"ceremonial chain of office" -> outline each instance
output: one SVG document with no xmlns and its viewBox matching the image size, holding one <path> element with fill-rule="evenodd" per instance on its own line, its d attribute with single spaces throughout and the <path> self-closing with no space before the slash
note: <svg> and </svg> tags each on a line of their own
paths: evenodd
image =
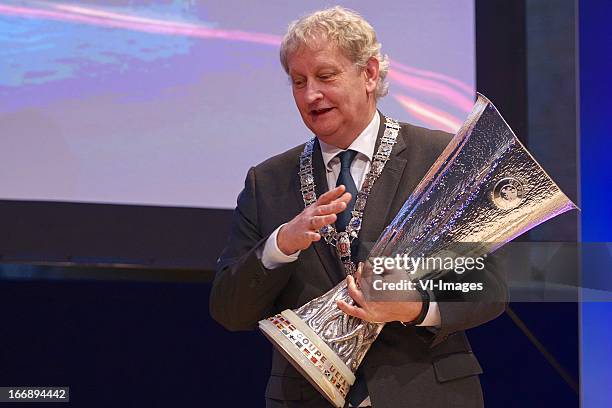
<svg viewBox="0 0 612 408">
<path fill-rule="evenodd" d="M 396 142 L 400 127 L 399 123 L 393 119 L 386 117 L 384 133 L 377 151 L 373 158 L 371 167 L 364 180 L 361 188 L 357 195 L 354 208 L 351 213 L 352 217 L 346 228 L 346 231 L 337 231 L 333 224 L 327 224 L 318 230 L 328 244 L 334 246 L 345 268 L 347 274 L 353 274 L 356 270 L 356 266 L 351 259 L 351 243 L 358 237 L 362 223 L 363 215 L 370 192 L 375 182 L 379 177 L 389 159 L 393 146 Z M 314 137 L 305 144 L 304 149 L 300 156 L 300 168 L 299 172 L 302 196 L 306 208 L 317 201 L 312 162 L 312 156 L 315 140 Z"/>
</svg>

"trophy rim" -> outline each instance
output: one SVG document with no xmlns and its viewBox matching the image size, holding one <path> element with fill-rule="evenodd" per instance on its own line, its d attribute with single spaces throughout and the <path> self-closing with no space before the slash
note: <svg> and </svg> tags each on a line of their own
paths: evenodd
<svg viewBox="0 0 612 408">
<path fill-rule="evenodd" d="M 506 126 L 506 127 L 513 136 L 514 142 L 518 144 L 524 153 L 526 153 L 539 169 L 556 188 L 566 202 L 564 208 L 569 206 L 564 212 L 575 209 L 580 211 L 580 208 L 568 197 L 554 180 L 536 159 L 517 136 L 513 129 L 509 125 L 492 101 L 482 94 L 476 91 L 477 98 L 474 104 L 474 108 L 479 103 L 483 104 L 478 113 L 479 118 L 483 114 L 487 107 L 491 107 L 497 114 Z M 459 130 L 453 138 L 453 139 L 459 134 Z M 472 108 L 474 112 L 476 109 Z"/>
</svg>

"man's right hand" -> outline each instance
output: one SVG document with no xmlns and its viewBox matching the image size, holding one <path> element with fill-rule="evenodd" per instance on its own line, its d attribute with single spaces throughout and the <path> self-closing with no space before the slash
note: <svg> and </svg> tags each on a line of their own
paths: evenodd
<svg viewBox="0 0 612 408">
<path fill-rule="evenodd" d="M 321 236 L 318 231 L 322 226 L 336 222 L 337 214 L 345 210 L 351 199 L 351 194 L 345 191 L 344 185 L 341 185 L 320 196 L 316 202 L 306 208 L 298 215 L 280 229 L 277 235 L 277 246 L 284 254 L 289 255 L 293 254 L 297 251 L 307 249 L 312 243 L 320 240 Z"/>
</svg>

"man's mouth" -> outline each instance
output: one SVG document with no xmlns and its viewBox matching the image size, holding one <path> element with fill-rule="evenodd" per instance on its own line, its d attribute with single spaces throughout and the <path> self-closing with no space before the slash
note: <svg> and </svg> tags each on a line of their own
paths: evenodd
<svg viewBox="0 0 612 408">
<path fill-rule="evenodd" d="M 315 118 L 319 117 L 331 111 L 334 108 L 324 108 L 320 109 L 315 109 L 311 110 L 311 115 Z"/>
</svg>

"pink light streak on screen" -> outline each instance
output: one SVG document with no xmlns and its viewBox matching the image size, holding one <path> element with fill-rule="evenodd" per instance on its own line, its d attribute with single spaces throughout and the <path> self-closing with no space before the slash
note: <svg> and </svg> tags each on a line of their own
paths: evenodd
<svg viewBox="0 0 612 408">
<path fill-rule="evenodd" d="M 29 18 L 37 18 L 132 30 L 151 33 L 199 38 L 249 42 L 279 47 L 282 37 L 274 35 L 233 30 L 214 29 L 205 26 L 181 22 L 153 19 L 96 9 L 64 4 L 45 4 L 49 9 L 0 5 L 0 14 L 11 15 Z M 419 69 L 393 61 L 387 78 L 395 84 L 412 92 L 435 97 L 454 106 L 465 113 L 470 113 L 473 104 L 471 87 L 456 79 L 436 72 Z M 462 121 L 448 112 L 442 112 L 424 103 L 420 103 L 410 97 L 395 98 L 405 110 L 429 124 L 450 132 L 457 132 Z M 443 82 L 459 87 L 461 93 Z"/>
<path fill-rule="evenodd" d="M 419 69 L 402 64 L 395 60 L 391 60 L 391 66 L 395 69 L 411 74 L 427 77 L 446 82 L 458 88 L 468 96 L 473 96 L 474 91 L 472 87 L 465 83 L 455 78 L 436 72 L 424 70 Z"/>
<path fill-rule="evenodd" d="M 158 34 L 177 35 L 199 38 L 221 39 L 235 41 L 241 41 L 278 46 L 280 42 L 280 37 L 262 33 L 252 33 L 236 30 L 227 30 L 213 29 L 200 25 L 181 23 L 150 19 L 144 19 L 123 14 L 105 12 L 92 9 L 87 9 L 80 7 L 64 6 L 65 11 L 8 6 L 0 5 L 0 14 L 31 18 L 38 18 L 116 28 L 126 29 Z M 58 8 L 58 5 L 49 5 L 53 8 Z"/>
<path fill-rule="evenodd" d="M 469 98 L 454 90 L 449 87 L 434 80 L 420 78 L 416 76 L 402 73 L 396 70 L 390 70 L 389 74 L 389 78 L 404 88 L 426 93 L 447 101 L 458 108 L 467 113 L 469 113 L 473 105 L 473 101 Z"/>
<path fill-rule="evenodd" d="M 437 109 L 427 104 L 420 102 L 413 98 L 399 94 L 392 94 L 393 98 L 397 100 L 406 110 L 430 126 L 451 132 L 456 132 L 460 127 L 462 123 L 453 116 L 443 111 Z"/>
</svg>

